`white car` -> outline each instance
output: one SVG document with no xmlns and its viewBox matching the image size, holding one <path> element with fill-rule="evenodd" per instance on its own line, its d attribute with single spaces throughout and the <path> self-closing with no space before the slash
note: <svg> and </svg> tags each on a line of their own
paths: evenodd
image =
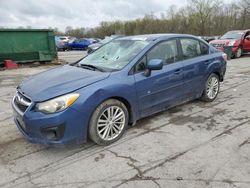
<svg viewBox="0 0 250 188">
<path fill-rule="evenodd" d="M 75 37 L 67 36 L 58 36 L 59 39 L 64 42 L 68 43 L 76 39 Z"/>
</svg>

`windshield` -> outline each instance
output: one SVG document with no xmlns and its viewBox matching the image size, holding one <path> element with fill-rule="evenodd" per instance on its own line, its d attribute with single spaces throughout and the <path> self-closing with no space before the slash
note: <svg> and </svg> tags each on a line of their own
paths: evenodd
<svg viewBox="0 0 250 188">
<path fill-rule="evenodd" d="M 239 32 L 234 31 L 236 32 L 228 32 L 221 37 L 221 39 L 241 39 L 244 33 L 242 32 L 237 31 Z"/>
<path fill-rule="evenodd" d="M 142 51 L 149 42 L 148 41 L 134 40 L 113 40 L 87 56 L 79 62 L 79 65 L 92 65 L 100 68 L 107 71 L 111 71 L 120 70 L 128 64 L 138 53 Z"/>
</svg>

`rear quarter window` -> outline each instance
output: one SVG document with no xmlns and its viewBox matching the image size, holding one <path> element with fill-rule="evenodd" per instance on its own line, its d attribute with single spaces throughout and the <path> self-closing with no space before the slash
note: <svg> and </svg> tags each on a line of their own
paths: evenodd
<svg viewBox="0 0 250 188">
<path fill-rule="evenodd" d="M 200 42 L 201 55 L 205 55 L 209 54 L 209 46 L 206 44 L 202 42 Z"/>
</svg>

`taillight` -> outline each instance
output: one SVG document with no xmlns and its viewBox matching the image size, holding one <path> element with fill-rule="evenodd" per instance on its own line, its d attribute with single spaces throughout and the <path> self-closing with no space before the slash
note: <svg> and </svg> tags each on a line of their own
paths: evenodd
<svg viewBox="0 0 250 188">
<path fill-rule="evenodd" d="M 225 62 L 227 62 L 227 54 L 225 53 L 223 53 L 222 56 Z"/>
</svg>

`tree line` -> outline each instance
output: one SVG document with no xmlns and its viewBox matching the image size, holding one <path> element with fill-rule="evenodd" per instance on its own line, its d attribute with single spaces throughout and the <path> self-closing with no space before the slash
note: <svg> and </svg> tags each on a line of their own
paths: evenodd
<svg viewBox="0 0 250 188">
<path fill-rule="evenodd" d="M 61 32 L 55 29 L 56 34 L 61 35 L 68 35 L 82 38 L 86 37 L 99 38 L 103 38 L 112 34 L 127 35 L 147 34 L 156 33 L 183 33 L 203 36 L 220 35 L 229 30 L 250 29 L 250 0 L 237 0 L 230 3 L 225 3 L 221 0 L 189 0 L 188 5 L 178 8 L 176 6 L 172 6 L 159 16 L 152 14 L 146 15 L 142 18 L 134 20 L 126 21 L 101 22 L 96 28 L 78 28 L 66 27 L 65 32 Z"/>
</svg>

